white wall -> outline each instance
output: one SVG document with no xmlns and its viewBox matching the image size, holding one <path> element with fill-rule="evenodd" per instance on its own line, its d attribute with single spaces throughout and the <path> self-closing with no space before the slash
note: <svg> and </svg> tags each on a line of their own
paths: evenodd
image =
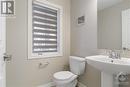
<svg viewBox="0 0 130 87">
<path fill-rule="evenodd" d="M 54 73 L 63 69 L 64 65 L 66 65 L 68 64 L 68 60 L 70 53 L 70 0 L 47 0 L 49 1 L 56 4 L 63 6 L 63 11 L 64 9 L 63 16 L 63 48 L 64 52 L 63 57 L 59 57 L 48 59 L 50 58 L 46 59 L 28 60 L 27 57 L 27 11 L 28 7 L 27 6 L 27 1 L 29 0 L 15 0 L 16 8 L 16 14 L 15 18 L 7 18 L 7 52 L 13 56 L 11 62 L 7 63 L 7 87 L 34 87 L 47 83 L 52 80 L 53 73 Z M 39 69 L 38 66 L 38 65 L 40 62 L 45 63 L 47 60 L 50 64 L 47 67 L 43 69 Z"/>
<path fill-rule="evenodd" d="M 87 56 L 96 54 L 95 51 L 97 48 L 97 0 L 72 0 L 71 5 L 72 5 L 71 8 L 71 55 L 73 55 L 85 57 Z M 80 77 L 80 81 L 87 85 L 89 87 L 100 87 L 100 72 L 92 67 L 92 66 L 87 65 L 86 71 L 85 74 Z M 86 19 L 86 21 L 84 25 L 78 26 L 76 23 L 78 17 L 83 16 L 81 15 L 85 15 Z"/>
<path fill-rule="evenodd" d="M 97 5 L 96 0 L 72 0 L 71 13 L 71 51 L 72 55 L 84 56 L 84 57 L 88 55 L 92 55 L 94 51 L 97 47 Z M 86 19 L 86 21 L 84 25 L 79 26 L 76 22 L 78 17 L 83 16 L 81 15 L 85 15 Z"/>
</svg>

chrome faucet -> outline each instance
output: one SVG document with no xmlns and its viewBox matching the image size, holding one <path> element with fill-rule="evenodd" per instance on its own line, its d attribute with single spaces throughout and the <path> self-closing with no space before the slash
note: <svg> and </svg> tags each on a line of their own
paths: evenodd
<svg viewBox="0 0 130 87">
<path fill-rule="evenodd" d="M 120 54 L 120 53 L 113 50 L 110 50 L 109 53 L 109 58 L 116 59 L 121 59 Z"/>
</svg>

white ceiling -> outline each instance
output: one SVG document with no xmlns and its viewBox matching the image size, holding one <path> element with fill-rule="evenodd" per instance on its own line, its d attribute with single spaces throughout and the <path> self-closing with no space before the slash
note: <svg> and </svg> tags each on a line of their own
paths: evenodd
<svg viewBox="0 0 130 87">
<path fill-rule="evenodd" d="M 110 7 L 123 1 L 124 0 L 97 0 L 98 2 L 98 10 L 102 10 L 106 8 Z"/>
</svg>

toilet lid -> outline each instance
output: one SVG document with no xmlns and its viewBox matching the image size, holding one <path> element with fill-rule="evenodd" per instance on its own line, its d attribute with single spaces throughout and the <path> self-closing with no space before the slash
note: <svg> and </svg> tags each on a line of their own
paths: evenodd
<svg viewBox="0 0 130 87">
<path fill-rule="evenodd" d="M 60 71 L 62 72 L 58 72 L 54 74 L 54 78 L 58 80 L 65 80 L 69 79 L 74 76 L 74 74 L 68 71 Z"/>
</svg>

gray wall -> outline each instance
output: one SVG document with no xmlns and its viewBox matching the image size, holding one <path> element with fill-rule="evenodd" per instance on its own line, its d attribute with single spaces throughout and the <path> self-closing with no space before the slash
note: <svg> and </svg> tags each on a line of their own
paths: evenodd
<svg viewBox="0 0 130 87">
<path fill-rule="evenodd" d="M 111 49 L 121 49 L 122 45 L 122 23 L 121 14 L 122 10 L 124 10 L 130 8 L 130 1 L 128 0 L 124 0 L 124 2 L 122 2 L 109 8 L 99 11 L 98 12 L 98 48 L 102 49 L 106 48 Z"/>
<path fill-rule="evenodd" d="M 12 61 L 8 63 L 7 64 L 7 87 L 36 87 L 39 85 L 41 85 L 47 83 L 51 81 L 53 77 L 53 73 L 63 70 L 64 65 L 66 65 L 68 64 L 68 60 L 70 53 L 70 0 L 47 0 L 49 1 L 56 4 L 63 6 L 63 44 L 63 48 L 64 54 L 63 52 L 63 57 L 58 57 L 54 58 L 30 60 L 27 59 L 27 7 L 27 1 L 29 0 L 15 0 L 16 8 L 16 14 L 15 18 L 7 18 L 7 51 L 8 53 L 13 55 Z M 38 65 L 41 61 L 43 64 L 47 61 L 50 63 L 46 68 L 40 69 L 39 70 Z"/>
<path fill-rule="evenodd" d="M 84 57 L 91 55 L 94 55 L 95 53 L 96 48 L 97 50 L 97 1 L 95 0 L 72 0 L 71 13 L 71 55 L 74 55 Z M 92 66 L 87 65 L 86 71 L 85 74 L 80 77 L 80 81 L 87 85 L 87 87 L 101 87 L 100 84 L 100 72 L 92 67 Z M 86 19 L 86 20 L 85 24 L 81 25 L 77 25 L 77 23 L 76 22 L 78 17 L 83 16 L 81 15 L 85 15 Z"/>
</svg>

